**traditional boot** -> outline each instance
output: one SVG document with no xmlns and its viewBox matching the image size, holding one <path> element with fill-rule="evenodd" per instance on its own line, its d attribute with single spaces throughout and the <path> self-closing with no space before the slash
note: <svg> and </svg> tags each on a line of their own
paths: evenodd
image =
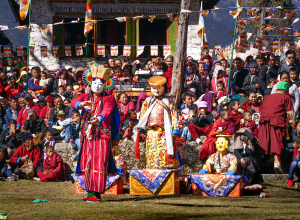
<svg viewBox="0 0 300 220">
<path fill-rule="evenodd" d="M 273 156 L 274 162 L 274 169 L 277 174 L 282 174 L 283 172 L 282 168 L 281 167 L 281 162 L 280 158 L 281 159 L 279 155 L 275 155 Z"/>
<path fill-rule="evenodd" d="M 83 201 L 88 202 L 97 202 L 101 201 L 100 199 L 99 201 L 97 197 L 95 197 L 95 192 L 92 191 L 88 191 L 88 195 L 87 198 L 83 199 Z M 99 198 L 101 199 L 101 197 Z"/>
</svg>

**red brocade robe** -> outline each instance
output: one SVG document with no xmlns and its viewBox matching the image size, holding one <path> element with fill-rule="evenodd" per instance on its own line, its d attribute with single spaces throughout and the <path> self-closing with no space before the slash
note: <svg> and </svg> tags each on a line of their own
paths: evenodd
<svg viewBox="0 0 300 220">
<path fill-rule="evenodd" d="M 274 154 L 281 155 L 282 148 L 284 147 L 282 140 L 284 132 L 284 129 L 288 121 L 286 112 L 294 110 L 290 96 L 278 93 L 274 93 L 265 97 L 262 106 L 261 114 L 259 124 L 258 138 L 261 144 L 262 152 L 260 153 L 267 154 Z"/>
<path fill-rule="evenodd" d="M 100 136 L 96 136 L 96 134 L 92 132 L 89 134 L 93 135 L 92 139 L 88 140 L 85 133 L 84 136 L 83 144 L 80 155 L 80 168 L 84 173 L 84 189 L 86 190 L 103 193 L 105 191 L 107 175 L 108 162 L 109 158 L 110 142 L 110 133 L 112 117 L 112 113 L 116 103 L 115 98 L 111 95 L 106 95 L 102 97 L 103 107 L 101 111 L 101 106 L 100 102 L 96 113 L 96 117 L 100 116 L 100 117 L 104 119 L 100 127 L 101 129 Z M 71 104 L 73 108 L 78 109 L 78 106 L 81 102 L 90 100 L 90 101 L 94 102 L 89 96 L 88 94 L 82 94 L 73 100 Z"/>
</svg>

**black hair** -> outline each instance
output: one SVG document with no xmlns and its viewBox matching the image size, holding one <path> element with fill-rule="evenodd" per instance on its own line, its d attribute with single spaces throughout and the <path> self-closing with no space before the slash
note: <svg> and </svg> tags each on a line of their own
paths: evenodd
<svg viewBox="0 0 300 220">
<path fill-rule="evenodd" d="M 295 143 L 300 144 L 300 136 L 296 136 L 294 139 L 294 142 L 297 142 Z"/>
<path fill-rule="evenodd" d="M 208 48 L 204 48 L 203 50 L 202 48 L 202 53 L 210 50 L 206 49 Z"/>
<path fill-rule="evenodd" d="M 250 55 L 246 57 L 246 62 L 248 62 L 249 64 L 250 60 L 250 59 L 254 58 L 252 57 L 254 56 Z"/>
<path fill-rule="evenodd" d="M 50 149 L 54 150 L 54 147 L 50 145 L 49 144 L 46 148 L 46 152 Z"/>
<path fill-rule="evenodd" d="M 238 61 L 243 62 L 241 58 L 240 57 L 236 57 L 233 62 L 234 62 Z"/>
<path fill-rule="evenodd" d="M 41 71 L 40 67 L 36 66 L 32 67 L 31 71 L 35 70 L 40 71 Z"/>
<path fill-rule="evenodd" d="M 59 98 L 63 98 L 61 96 L 57 95 L 55 97 L 54 95 L 54 100 L 58 99 Z"/>
<path fill-rule="evenodd" d="M 217 85 L 220 84 L 224 87 L 224 82 L 223 81 L 219 81 L 218 80 Z"/>
<path fill-rule="evenodd" d="M 248 98 L 251 94 L 255 94 L 256 96 L 256 93 L 254 92 L 249 92 L 248 94 Z"/>
<path fill-rule="evenodd" d="M 265 58 L 261 55 L 257 55 L 255 59 L 255 60 L 260 59 L 262 59 L 264 62 Z"/>
<path fill-rule="evenodd" d="M 16 80 L 16 77 L 13 75 L 11 75 L 7 77 L 8 82 L 9 81 L 14 80 Z"/>
<path fill-rule="evenodd" d="M 203 57 L 202 61 L 204 61 L 204 59 L 208 59 L 210 62 L 211 57 L 210 56 L 206 56 L 204 57 Z"/>
<path fill-rule="evenodd" d="M 71 115 L 75 114 L 80 113 L 79 110 L 75 109 L 73 109 L 71 113 Z"/>
<path fill-rule="evenodd" d="M 42 73 L 41 71 L 41 75 L 46 74 L 46 76 L 48 76 L 48 74 L 47 73 L 43 71 Z M 49 77 L 47 77 L 47 78 L 48 78 Z"/>
<path fill-rule="evenodd" d="M 195 111 L 196 114 L 197 112 L 197 107 L 193 106 L 189 108 L 189 111 Z"/>
<path fill-rule="evenodd" d="M 171 59 L 173 62 L 174 58 L 172 55 L 168 55 L 170 56 L 167 56 L 166 60 L 169 59 Z"/>
<path fill-rule="evenodd" d="M 118 99 L 120 99 L 120 98 L 124 93 L 128 98 L 128 96 L 125 92 L 121 92 L 118 96 Z"/>
<path fill-rule="evenodd" d="M 222 62 L 223 61 L 229 62 L 227 60 L 223 58 L 224 59 L 219 60 Z"/>
<path fill-rule="evenodd" d="M 13 124 L 17 124 L 17 121 L 14 119 L 9 119 L 8 121 L 8 125 Z"/>
<path fill-rule="evenodd" d="M 52 131 L 48 129 L 48 131 L 47 129 L 44 133 L 45 135 L 50 132 L 50 133 L 54 134 L 53 133 Z"/>
<path fill-rule="evenodd" d="M 1 146 L 0 149 L 0 153 L 4 152 L 4 150 Z"/>
<path fill-rule="evenodd" d="M 294 51 L 290 49 L 288 50 L 287 50 L 285 54 L 286 56 L 286 58 L 289 54 L 293 54 L 296 58 L 296 55 Z"/>
<path fill-rule="evenodd" d="M 289 73 L 285 71 L 282 71 L 280 74 L 280 79 L 281 79 L 283 75 L 288 75 L 289 78 Z"/>
<path fill-rule="evenodd" d="M 273 54 L 273 53 L 269 53 L 267 56 L 268 61 L 270 58 L 271 57 L 277 58 L 275 57 L 278 57 Z"/>
<path fill-rule="evenodd" d="M 269 84 L 273 82 L 275 83 L 277 81 L 273 78 L 269 78 L 271 79 L 268 79 L 267 83 Z"/>
<path fill-rule="evenodd" d="M 220 112 L 220 116 L 222 117 L 227 113 L 229 113 L 229 110 L 225 109 L 222 109 Z"/>
<path fill-rule="evenodd" d="M 57 89 L 61 88 L 65 89 L 66 88 L 62 85 L 61 85 L 57 87 L 59 88 Z"/>
<path fill-rule="evenodd" d="M 12 102 L 13 101 L 17 101 L 18 103 L 18 97 L 17 99 L 14 95 L 13 97 L 11 97 L 9 101 Z"/>
<path fill-rule="evenodd" d="M 236 102 L 240 103 L 239 102 L 238 100 L 231 100 L 229 103 L 228 107 L 231 111 L 232 107 L 236 104 Z"/>
<path fill-rule="evenodd" d="M 120 66 L 116 66 L 116 68 L 115 66 L 113 70 L 118 70 L 122 71 L 121 67 Z"/>
<path fill-rule="evenodd" d="M 187 92 L 184 92 L 181 96 L 181 100 L 184 101 L 185 101 L 187 96 L 192 96 L 191 93 Z"/>
<path fill-rule="evenodd" d="M 296 72 L 297 74 L 297 69 L 293 67 L 293 69 L 292 67 L 289 71 L 289 73 L 292 72 Z"/>
<path fill-rule="evenodd" d="M 131 109 L 127 111 L 127 117 L 130 117 L 133 112 L 135 112 L 135 110 L 133 109 Z"/>
<path fill-rule="evenodd" d="M 248 111 L 244 111 L 242 114 L 243 119 L 247 114 L 249 114 L 251 115 L 252 114 Z"/>
</svg>

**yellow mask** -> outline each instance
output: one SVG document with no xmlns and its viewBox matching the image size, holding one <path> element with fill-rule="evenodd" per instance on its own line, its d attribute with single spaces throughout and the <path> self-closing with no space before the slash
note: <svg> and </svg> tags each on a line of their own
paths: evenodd
<svg viewBox="0 0 300 220">
<path fill-rule="evenodd" d="M 218 138 L 216 142 L 216 147 L 218 150 L 218 151 L 222 152 L 227 150 L 228 146 L 228 142 L 226 138 L 224 137 L 218 137 Z"/>
</svg>

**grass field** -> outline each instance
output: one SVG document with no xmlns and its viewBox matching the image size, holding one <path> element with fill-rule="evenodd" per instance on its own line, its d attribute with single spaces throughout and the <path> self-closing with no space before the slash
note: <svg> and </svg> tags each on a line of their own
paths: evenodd
<svg viewBox="0 0 300 220">
<path fill-rule="evenodd" d="M 229 219 L 233 220 L 238 219 L 300 219 L 300 189 L 290 188 L 286 187 L 286 183 L 282 181 L 269 181 L 263 184 L 265 188 L 270 194 L 270 198 L 261 198 L 257 196 L 248 196 L 237 198 L 196 197 L 189 195 L 167 196 L 131 196 L 127 194 L 118 196 L 114 196 L 104 195 L 101 203 L 88 203 L 80 201 L 85 195 L 75 195 L 73 192 L 73 184 L 69 182 L 53 183 L 46 183 L 22 180 L 15 182 L 0 182 L 0 212 L 6 212 L 9 219 L 97 219 L 201 219 Z M 53 201 L 52 203 L 32 203 L 36 199 L 45 199 Z"/>
</svg>

